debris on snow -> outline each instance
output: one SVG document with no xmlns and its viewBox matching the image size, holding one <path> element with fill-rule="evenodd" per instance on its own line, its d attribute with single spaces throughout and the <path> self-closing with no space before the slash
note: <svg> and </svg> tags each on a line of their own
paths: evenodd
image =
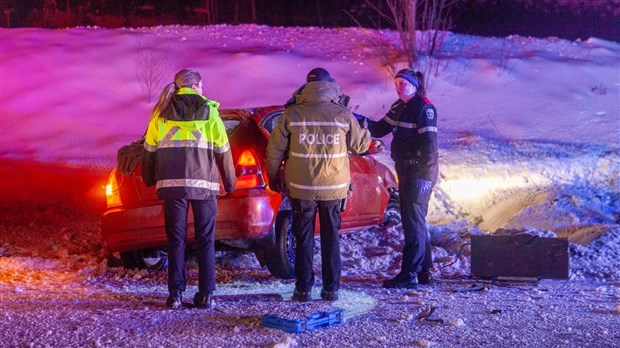
<svg viewBox="0 0 620 348">
<path fill-rule="evenodd" d="M 284 339 L 284 341 L 276 343 L 271 347 L 274 348 L 285 348 L 296 347 L 297 345 L 297 341 L 294 339 L 288 336 Z"/>
<path fill-rule="evenodd" d="M 465 324 L 464 320 L 461 318 L 456 318 L 449 321 L 452 326 L 458 327 L 466 325 Z"/>
<path fill-rule="evenodd" d="M 432 347 L 436 345 L 436 343 L 434 342 L 423 339 L 419 340 L 414 341 L 414 345 L 420 347 Z"/>
</svg>

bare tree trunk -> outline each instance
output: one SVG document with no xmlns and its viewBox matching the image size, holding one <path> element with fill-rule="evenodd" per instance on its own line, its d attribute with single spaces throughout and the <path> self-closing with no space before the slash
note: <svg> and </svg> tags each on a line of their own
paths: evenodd
<svg viewBox="0 0 620 348">
<path fill-rule="evenodd" d="M 239 11 L 239 1 L 241 0 L 235 0 L 234 3 L 234 10 L 233 23 L 238 23 L 238 21 L 239 15 L 238 17 Z"/>
<path fill-rule="evenodd" d="M 408 48 L 408 56 L 409 60 L 408 62 L 410 67 L 414 66 L 417 60 L 416 43 L 416 30 L 417 26 L 416 24 L 417 4 L 418 0 L 407 0 L 406 14 L 407 28 L 409 45 Z"/>
<path fill-rule="evenodd" d="M 218 13 L 217 0 L 205 0 L 204 6 L 206 11 L 205 18 L 205 22 L 208 24 L 213 24 L 217 22 L 218 17 Z"/>
<path fill-rule="evenodd" d="M 251 0 L 250 7 L 251 5 L 251 19 L 252 23 L 257 23 L 257 11 L 256 4 L 255 0 Z"/>
</svg>

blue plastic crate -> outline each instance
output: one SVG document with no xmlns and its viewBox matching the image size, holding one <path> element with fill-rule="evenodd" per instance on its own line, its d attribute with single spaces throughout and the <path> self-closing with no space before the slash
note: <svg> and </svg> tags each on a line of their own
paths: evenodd
<svg viewBox="0 0 620 348">
<path fill-rule="evenodd" d="M 302 332 L 306 330 L 306 326 L 307 322 L 305 319 L 295 320 L 288 319 L 284 319 L 272 314 L 265 314 L 262 318 L 262 323 L 264 327 L 279 329 L 287 332 L 296 333 Z"/>
<path fill-rule="evenodd" d="M 262 323 L 264 327 L 279 329 L 287 332 L 296 333 L 307 331 L 311 331 L 322 326 L 330 326 L 342 322 L 344 318 L 344 309 L 337 309 L 329 312 L 317 312 L 313 313 L 305 319 L 285 319 L 272 314 L 265 314 L 262 318 Z"/>
<path fill-rule="evenodd" d="M 344 318 L 344 309 L 338 309 L 330 312 L 317 312 L 312 314 L 308 317 L 307 324 L 307 330 L 311 331 L 321 326 L 330 326 L 334 324 L 341 323 Z"/>
</svg>

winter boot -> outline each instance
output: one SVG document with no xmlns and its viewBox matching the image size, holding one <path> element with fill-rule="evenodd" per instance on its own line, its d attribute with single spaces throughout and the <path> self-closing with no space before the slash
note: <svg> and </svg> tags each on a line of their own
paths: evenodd
<svg viewBox="0 0 620 348">
<path fill-rule="evenodd" d="M 321 291 L 320 295 L 321 299 L 325 300 L 326 301 L 334 301 L 338 300 L 338 290 L 332 291 L 328 291 L 323 288 Z"/>
<path fill-rule="evenodd" d="M 296 288 L 293 293 L 292 300 L 292 301 L 307 302 L 311 301 L 311 292 L 309 291 L 298 291 Z"/>
<path fill-rule="evenodd" d="M 423 285 L 432 285 L 432 276 L 430 272 L 418 272 L 417 275 L 418 280 L 418 284 Z"/>
<path fill-rule="evenodd" d="M 182 292 L 177 290 L 172 290 L 174 291 L 171 291 L 168 297 L 166 302 L 166 306 L 171 309 L 177 309 L 181 307 L 182 305 Z"/>
<path fill-rule="evenodd" d="M 205 293 L 201 292 L 197 292 L 194 297 L 194 304 L 196 308 L 206 309 L 210 309 L 213 308 L 213 304 L 212 293 L 209 292 Z"/>
<path fill-rule="evenodd" d="M 416 273 L 413 273 L 413 276 L 408 275 L 404 275 L 399 273 L 397 276 L 392 279 L 385 280 L 383 283 L 383 288 L 395 288 L 414 289 L 418 286 L 418 282 Z"/>
</svg>

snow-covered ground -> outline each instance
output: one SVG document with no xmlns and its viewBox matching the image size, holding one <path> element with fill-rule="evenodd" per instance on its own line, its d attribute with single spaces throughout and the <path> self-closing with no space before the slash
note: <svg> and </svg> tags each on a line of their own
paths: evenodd
<svg viewBox="0 0 620 348">
<path fill-rule="evenodd" d="M 593 38 L 581 41 L 513 36 L 501 38 L 448 34 L 439 52 L 439 74 L 430 78 L 429 95 L 439 112 L 441 175 L 429 212 L 437 285 L 415 291 L 384 291 L 379 282 L 397 271 L 402 243 L 400 225 L 363 231 L 342 237 L 343 299 L 334 304 L 348 312 L 346 324 L 297 335 L 261 328 L 259 316 L 270 311 L 297 313 L 326 308 L 319 300 L 307 307 L 277 300 L 278 293 L 288 300 L 294 284 L 275 280 L 249 255 L 219 254 L 217 311 L 164 311 L 165 273 L 109 268 L 102 254 L 98 222 L 101 205 L 100 179 L 114 165 L 116 149 L 142 135 L 158 92 L 177 70 L 190 66 L 203 74 L 205 95 L 228 108 L 280 104 L 304 81 L 307 72 L 318 65 L 327 68 L 351 98 L 351 106 L 358 112 L 378 120 L 395 99 L 391 77 L 380 61 L 382 55 L 376 48 L 398 43 L 396 32 L 349 28 L 330 29 L 219 25 L 204 27 L 171 26 L 131 29 L 74 28 L 61 30 L 27 29 L 0 29 L 0 186 L 2 195 L 0 225 L 0 335 L 7 346 L 259 346 L 433 346 L 616 346 L 620 339 L 620 178 L 620 44 Z M 528 232 L 537 235 L 567 237 L 570 241 L 570 281 L 542 281 L 538 286 L 508 286 L 469 278 L 469 235 L 498 231 L 505 233 Z M 151 93 L 140 83 L 149 72 L 158 72 Z M 197 287 L 194 267 L 189 270 L 189 297 Z M 388 150 L 376 156 L 390 166 Z M 73 173 L 97 173 L 93 179 Z M 425 319 L 431 306 L 437 309 Z"/>
</svg>

